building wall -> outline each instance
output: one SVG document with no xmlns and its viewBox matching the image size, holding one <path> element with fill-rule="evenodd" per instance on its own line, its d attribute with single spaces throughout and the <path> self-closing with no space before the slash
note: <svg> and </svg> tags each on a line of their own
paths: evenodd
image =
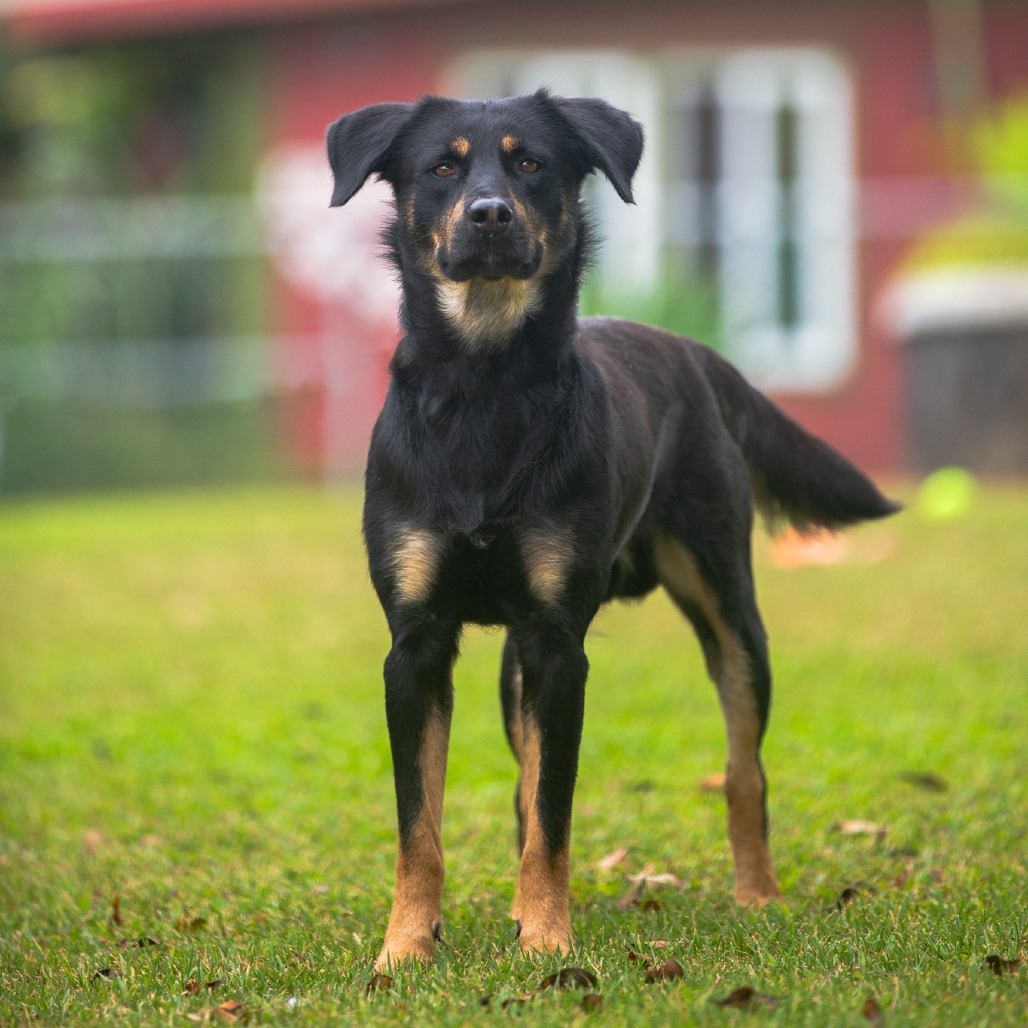
<svg viewBox="0 0 1028 1028">
<path fill-rule="evenodd" d="M 815 46 L 829 49 L 847 64 L 856 86 L 856 157 L 860 191 L 857 261 L 858 355 L 852 370 L 842 383 L 822 393 L 779 393 L 777 398 L 790 413 L 866 467 L 877 470 L 899 469 L 904 463 L 901 356 L 876 314 L 878 300 L 914 234 L 959 209 L 967 191 L 944 177 L 951 159 L 939 129 L 941 103 L 926 5 L 870 3 L 844 5 L 801 2 L 655 3 L 640 5 L 629 19 L 622 3 L 591 2 L 458 5 L 448 8 L 338 18 L 280 30 L 271 39 L 269 155 L 284 147 L 318 154 L 326 126 L 340 114 L 379 100 L 411 100 L 426 92 L 445 92 L 454 82 L 453 70 L 468 53 L 498 48 L 601 49 L 616 46 L 646 53 L 671 47 Z M 345 295 L 322 298 L 280 280 L 282 333 L 290 348 L 284 359 L 313 367 L 335 360 L 351 387 L 329 386 L 327 397 L 314 388 L 293 428 L 299 451 L 341 469 L 358 465 L 386 382 L 385 366 L 396 328 L 387 318 L 369 315 Z M 1028 38 L 1028 16 L 1005 7 L 989 34 L 991 88 L 1013 89 L 1024 50 L 1016 42 Z M 346 237 L 350 207 L 324 212 L 325 222 Z M 367 270 L 368 291 L 385 295 L 377 280 L 387 274 L 380 266 Z"/>
</svg>

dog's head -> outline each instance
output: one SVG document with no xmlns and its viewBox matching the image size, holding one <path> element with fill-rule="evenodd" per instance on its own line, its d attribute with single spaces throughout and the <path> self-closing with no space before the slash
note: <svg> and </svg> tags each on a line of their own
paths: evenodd
<svg viewBox="0 0 1028 1028">
<path fill-rule="evenodd" d="M 333 207 L 345 204 L 373 174 L 392 185 L 398 206 L 394 240 L 403 264 L 427 273 L 435 284 L 439 309 L 467 343 L 504 342 L 539 304 L 541 282 L 576 248 L 579 230 L 578 198 L 582 180 L 593 171 L 603 172 L 625 202 L 632 202 L 631 181 L 643 151 L 643 129 L 627 114 L 597 99 L 565 99 L 540 91 L 530 96 L 484 102 L 427 97 L 414 104 L 385 103 L 367 107 L 339 119 L 329 128 L 327 146 L 334 178 Z"/>
</svg>

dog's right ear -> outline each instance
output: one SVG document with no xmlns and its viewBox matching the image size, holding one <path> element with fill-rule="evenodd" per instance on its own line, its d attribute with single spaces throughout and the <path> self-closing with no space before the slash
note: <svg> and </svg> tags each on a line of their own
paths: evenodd
<svg viewBox="0 0 1028 1028">
<path fill-rule="evenodd" d="M 625 203 L 634 203 L 631 182 L 643 154 L 644 138 L 642 126 L 626 112 L 614 107 L 602 100 L 590 98 L 568 98 L 550 95 L 543 90 L 535 96 L 541 96 L 555 105 L 577 136 L 582 152 L 584 171 L 599 170 L 607 177 Z"/>
<path fill-rule="evenodd" d="M 326 140 L 329 161 L 334 177 L 334 186 L 330 206 L 341 206 L 350 200 L 372 174 L 381 174 L 385 171 L 390 149 L 400 129 L 410 116 L 412 105 L 401 103 L 382 103 L 369 106 L 342 117 L 329 127 Z"/>
</svg>

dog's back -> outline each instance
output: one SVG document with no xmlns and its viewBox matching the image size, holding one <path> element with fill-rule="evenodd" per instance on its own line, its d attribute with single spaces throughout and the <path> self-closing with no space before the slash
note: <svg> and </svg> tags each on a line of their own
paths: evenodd
<svg viewBox="0 0 1028 1028">
<path fill-rule="evenodd" d="M 857 522 L 884 517 L 896 512 L 900 506 L 887 499 L 867 477 L 837 451 L 801 427 L 754 387 L 727 361 L 708 347 L 652 327 L 618 319 L 584 318 L 579 321 L 578 348 L 604 370 L 608 387 L 614 395 L 632 390 L 625 380 L 633 381 L 649 403 L 650 416 L 655 398 L 662 398 L 668 408 L 681 403 L 684 416 L 703 424 L 712 410 L 745 459 L 752 485 L 754 502 L 771 528 L 784 519 L 802 532 L 818 528 L 835 530 Z M 626 396 L 627 405 L 634 405 L 638 397 Z"/>
</svg>

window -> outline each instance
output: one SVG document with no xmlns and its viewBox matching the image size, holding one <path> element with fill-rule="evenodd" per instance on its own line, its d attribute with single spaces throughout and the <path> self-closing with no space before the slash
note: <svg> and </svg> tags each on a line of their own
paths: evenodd
<svg viewBox="0 0 1028 1028">
<path fill-rule="evenodd" d="M 751 377 L 764 387 L 816 391 L 837 385 L 851 369 L 856 351 L 852 91 L 845 68 L 830 55 L 814 49 L 748 50 L 670 52 L 646 57 L 617 52 L 475 54 L 458 69 L 453 87 L 463 95 L 498 96 L 529 92 L 543 84 L 564 95 L 598 95 L 632 112 L 647 128 L 647 150 L 635 181 L 636 208 L 625 208 L 610 188 L 591 183 L 589 200 L 605 239 L 594 275 L 607 313 L 639 317 L 682 332 L 691 329 L 687 308 L 708 304 L 716 318 L 703 326 L 704 341 L 715 341 Z"/>
</svg>

